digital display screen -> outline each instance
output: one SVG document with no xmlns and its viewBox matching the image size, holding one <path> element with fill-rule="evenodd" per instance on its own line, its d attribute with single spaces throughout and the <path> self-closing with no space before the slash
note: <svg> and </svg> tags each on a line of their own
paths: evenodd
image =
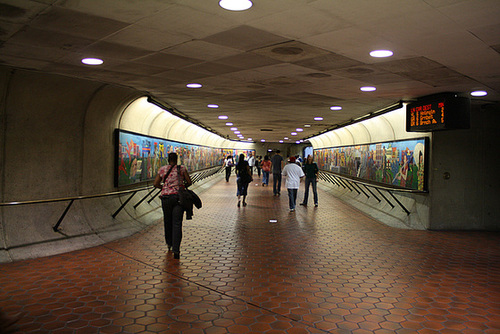
<svg viewBox="0 0 500 334">
<path fill-rule="evenodd" d="M 442 94 L 419 99 L 418 101 L 407 105 L 406 131 L 411 132 L 423 132 L 440 130 L 459 129 L 470 128 L 470 101 L 466 98 L 457 96 L 456 94 Z"/>
</svg>

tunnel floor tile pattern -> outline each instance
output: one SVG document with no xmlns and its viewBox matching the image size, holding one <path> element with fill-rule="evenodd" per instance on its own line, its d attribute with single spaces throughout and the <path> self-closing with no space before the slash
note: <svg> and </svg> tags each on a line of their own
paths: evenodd
<svg viewBox="0 0 500 334">
<path fill-rule="evenodd" d="M 280 197 L 273 197 L 272 187 L 262 187 L 259 182 L 250 186 L 247 207 L 237 208 L 235 179 L 227 183 L 223 180 L 201 194 L 203 208 L 195 211 L 194 219 L 184 221 L 180 260 L 175 260 L 165 244 L 162 223 L 155 224 L 138 234 L 97 247 L 54 256 L 0 265 L 0 307 L 7 320 L 17 319 L 15 327 L 20 333 L 187 333 L 191 334 L 246 333 L 354 333 L 399 333 L 500 333 L 500 234 L 484 232 L 439 232 L 402 230 L 383 225 L 319 189 L 319 206 L 298 206 L 296 212 L 289 212 L 286 188 Z M 303 187 L 299 192 L 299 202 L 303 195 Z"/>
</svg>

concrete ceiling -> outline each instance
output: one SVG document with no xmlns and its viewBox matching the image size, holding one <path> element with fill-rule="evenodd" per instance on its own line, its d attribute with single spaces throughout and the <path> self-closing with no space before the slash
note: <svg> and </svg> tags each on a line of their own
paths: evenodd
<svg viewBox="0 0 500 334">
<path fill-rule="evenodd" d="M 500 0 L 253 0 L 254 5 L 249 11 L 233 12 L 222 9 L 215 0 L 0 0 L 0 64 L 129 86 L 145 92 L 191 118 L 231 139 L 238 139 L 217 115 L 227 115 L 246 138 L 276 142 L 287 136 L 290 141 L 308 137 L 326 129 L 381 109 L 400 101 L 442 92 L 456 92 L 466 95 L 474 89 L 487 90 L 488 96 L 480 98 L 480 104 L 500 100 Z M 368 52 L 377 49 L 391 49 L 395 54 L 389 58 L 372 58 Z M 83 65 L 80 60 L 85 57 L 97 57 L 105 60 L 102 66 Z M 188 89 L 185 85 L 192 82 L 203 84 L 201 89 Z M 375 92 L 361 92 L 360 86 L 376 86 Z M 342 111 L 330 111 L 332 105 L 342 106 Z M 296 136 L 290 134 L 297 128 L 305 129 Z M 209 109 L 207 104 L 218 104 L 219 109 Z M 316 116 L 323 117 L 323 121 L 313 121 Z"/>
</svg>

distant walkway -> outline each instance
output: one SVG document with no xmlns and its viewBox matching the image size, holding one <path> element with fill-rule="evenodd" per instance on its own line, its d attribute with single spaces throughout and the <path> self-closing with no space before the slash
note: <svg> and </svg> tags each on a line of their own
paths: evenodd
<svg viewBox="0 0 500 334">
<path fill-rule="evenodd" d="M 262 187 L 257 177 L 249 189 L 248 206 L 237 208 L 235 174 L 228 183 L 224 179 L 202 194 L 203 208 L 195 211 L 193 220 L 185 221 L 180 261 L 174 259 L 164 243 L 163 226 L 159 223 L 133 236 L 94 248 L 51 257 L 0 265 L 0 307 L 10 318 L 20 313 L 19 328 L 22 333 L 324 333 L 500 333 L 500 233 L 411 231 L 390 228 L 349 207 L 323 191 L 319 190 L 319 208 L 298 206 L 296 212 L 289 213 L 286 188 L 279 198 L 272 195 L 272 187 Z M 299 202 L 303 195 L 303 187 L 299 192 Z"/>
</svg>

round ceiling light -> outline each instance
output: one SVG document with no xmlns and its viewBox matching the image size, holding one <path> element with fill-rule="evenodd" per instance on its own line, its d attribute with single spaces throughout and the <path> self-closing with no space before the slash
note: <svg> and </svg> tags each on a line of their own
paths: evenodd
<svg viewBox="0 0 500 334">
<path fill-rule="evenodd" d="M 343 109 L 342 108 L 341 106 L 332 106 L 331 105 L 330 110 L 334 111 L 338 111 Z"/>
<path fill-rule="evenodd" d="M 92 65 L 94 66 L 103 64 L 103 60 L 102 59 L 94 58 L 85 58 L 81 60 L 82 63 L 88 65 Z"/>
<path fill-rule="evenodd" d="M 228 122 L 224 125 L 229 126 L 233 126 L 233 123 L 232 122 Z"/>
<path fill-rule="evenodd" d="M 322 121 L 323 119 L 323 117 L 314 117 L 314 120 L 317 121 Z"/>
<path fill-rule="evenodd" d="M 229 118 L 227 117 L 229 116 L 224 115 L 220 115 L 219 117 L 218 115 L 218 119 L 224 120 Z"/>
<path fill-rule="evenodd" d="M 186 85 L 186 87 L 191 88 L 201 88 L 202 86 L 201 84 L 197 83 L 190 83 Z"/>
<path fill-rule="evenodd" d="M 362 87 L 361 86 L 360 90 L 365 92 L 369 92 L 376 91 L 376 87 L 366 86 Z"/>
<path fill-rule="evenodd" d="M 223 8 L 227 10 L 234 11 L 243 11 L 248 9 L 252 7 L 253 5 L 252 1 L 248 0 L 219 0 L 219 5 Z"/>
<path fill-rule="evenodd" d="M 375 50 L 370 52 L 370 56 L 374 57 L 379 58 L 389 57 L 393 55 L 393 52 L 389 50 Z"/>
<path fill-rule="evenodd" d="M 472 95 L 470 96 L 479 97 L 486 96 L 488 93 L 486 91 L 478 90 L 479 91 L 474 91 L 470 93 Z"/>
<path fill-rule="evenodd" d="M 219 105 L 215 104 L 208 104 L 207 107 L 210 108 L 219 108 Z"/>
</svg>

